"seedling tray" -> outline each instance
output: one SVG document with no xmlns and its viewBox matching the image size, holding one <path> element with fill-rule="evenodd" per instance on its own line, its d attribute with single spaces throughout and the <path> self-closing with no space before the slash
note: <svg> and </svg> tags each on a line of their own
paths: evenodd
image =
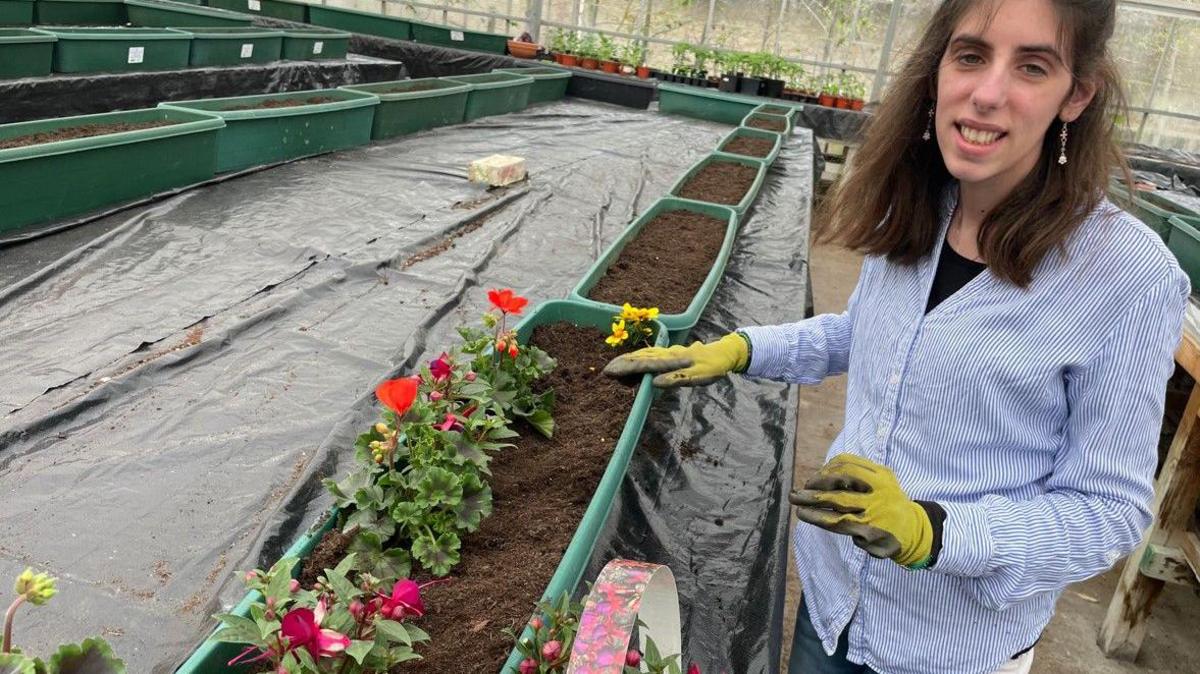
<svg viewBox="0 0 1200 674">
<path fill-rule="evenodd" d="M 449 82 L 471 85 L 466 108 L 466 122 L 487 116 L 505 114 L 521 110 L 527 107 L 534 79 L 527 76 L 501 72 L 485 73 L 441 78 Z"/>
<path fill-rule="evenodd" d="M 189 64 L 193 66 L 217 66 L 266 63 L 280 60 L 284 32 L 264 28 L 244 27 L 191 27 L 174 29 L 192 36 Z"/>
<path fill-rule="evenodd" d="M 60 73 L 103 72 L 123 72 L 180 69 L 188 67 L 191 38 L 188 34 L 161 28 L 95 27 L 33 29 L 57 37 L 54 48 L 53 71 Z"/>
<path fill-rule="evenodd" d="M 571 72 L 560 68 L 548 67 L 527 67 L 525 68 L 500 68 L 492 71 L 532 77 L 534 81 L 529 94 L 528 105 L 539 103 L 555 101 L 564 98 L 571 79 Z"/>
<path fill-rule="evenodd" d="M 11 79 L 25 77 L 45 76 L 51 72 L 56 37 L 26 29 L 14 28 L 0 29 L 0 79 Z"/>
<path fill-rule="evenodd" d="M 412 40 L 411 23 L 404 19 L 368 12 L 317 5 L 309 5 L 309 21 L 315 25 L 357 33 L 372 35 L 398 40 Z"/>
<path fill-rule="evenodd" d="M 436 127 L 462 123 L 465 118 L 466 106 L 471 86 L 432 78 L 427 78 L 346 86 L 342 89 L 378 96 L 381 102 L 375 113 L 371 136 L 373 140 L 389 138 Z"/>
</svg>

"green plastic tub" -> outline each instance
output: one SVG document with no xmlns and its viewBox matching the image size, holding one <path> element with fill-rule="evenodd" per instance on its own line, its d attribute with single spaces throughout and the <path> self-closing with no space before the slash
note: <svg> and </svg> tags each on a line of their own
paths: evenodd
<svg viewBox="0 0 1200 674">
<path fill-rule="evenodd" d="M 1168 198 L 1158 191 L 1154 190 L 1148 191 L 1139 190 L 1138 195 L 1150 204 L 1166 211 L 1193 218 L 1200 218 L 1200 209 L 1195 209 L 1176 202 Z"/>
<path fill-rule="evenodd" d="M 125 24 L 128 20 L 128 13 L 123 0 L 37 0 L 35 10 L 37 24 L 44 25 L 79 26 L 85 25 L 108 26 L 117 26 Z"/>
<path fill-rule="evenodd" d="M 556 101 L 564 98 L 570 81 L 571 72 L 561 68 L 547 67 L 528 67 L 526 68 L 502 68 L 494 69 L 493 72 L 501 72 L 532 77 L 534 81 L 529 94 L 528 104 L 532 105 L 538 103 Z"/>
<path fill-rule="evenodd" d="M 218 132 L 225 123 L 211 115 L 159 109 L 143 109 L 0 125 L 0 140 L 84 125 L 170 121 L 171 125 L 50 142 L 29 146 L 0 149 L 0 186 L 0 232 L 83 214 L 97 209 L 210 179 L 214 173 Z"/>
<path fill-rule="evenodd" d="M 735 241 L 739 224 L 739 215 L 734 209 L 725 206 L 669 197 L 664 197 L 655 202 L 651 207 L 630 224 L 591 267 L 571 292 L 570 297 L 581 302 L 602 306 L 611 314 L 620 314 L 621 307 L 590 299 L 588 295 L 629 243 L 634 240 L 646 224 L 665 211 L 683 210 L 717 218 L 727 223 L 725 239 L 711 268 L 703 283 L 684 312 L 672 314 L 660 314 L 658 320 L 668 330 L 670 342 L 675 344 L 682 343 L 700 318 L 722 276 Z"/>
<path fill-rule="evenodd" d="M 1130 212 L 1157 233 L 1163 240 L 1168 242 L 1172 231 L 1170 219 L 1178 213 L 1164 209 L 1144 199 L 1140 191 L 1134 195 L 1131 206 L 1129 194 L 1124 185 L 1110 182 L 1109 191 L 1110 197 L 1117 206 Z"/>
<path fill-rule="evenodd" d="M 762 161 L 770 165 L 776 160 L 782 145 L 783 137 L 777 133 L 759 129 L 739 126 L 722 138 L 717 147 L 717 152 L 724 154 L 734 154 L 738 156 L 745 156 Z M 730 152 L 725 149 L 728 143 L 739 137 L 745 137 L 765 139 L 774 143 L 773 148 L 766 157 L 756 157 Z"/>
<path fill-rule="evenodd" d="M 461 29 L 455 27 L 410 20 L 413 40 L 417 42 L 455 48 L 471 50 L 504 55 L 507 50 L 507 43 L 510 38 L 506 35 L 502 35 Z"/>
<path fill-rule="evenodd" d="M 28 26 L 34 24 L 34 4 L 33 0 L 0 0 L 0 26 Z"/>
<path fill-rule="evenodd" d="M 32 30 L 15 28 L 0 29 L 0 80 L 27 77 L 47 76 L 51 71 L 56 37 Z"/>
<path fill-rule="evenodd" d="M 527 107 L 534 79 L 528 76 L 499 72 L 467 75 L 441 78 L 449 82 L 471 85 L 467 103 L 465 120 L 470 121 L 487 116 L 505 114 L 521 110 Z"/>
<path fill-rule="evenodd" d="M 795 119 L 798 111 L 796 107 L 788 104 L 783 100 L 778 102 L 764 103 L 754 108 L 751 113 L 760 113 L 783 116 L 787 117 L 790 123 L 795 127 Z"/>
<path fill-rule="evenodd" d="M 1200 217 L 1192 217 L 1175 215 L 1168 220 L 1173 230 L 1168 239 L 1168 247 L 1176 257 L 1180 265 L 1189 277 L 1193 291 L 1200 289 Z"/>
<path fill-rule="evenodd" d="M 659 83 L 657 90 L 659 95 L 659 112 L 680 115 L 728 124 L 737 125 L 750 113 L 763 102 L 761 98 L 690 86 L 667 83 Z"/>
<path fill-rule="evenodd" d="M 254 18 L 244 14 L 167 0 L 126 0 L 130 23 L 136 26 L 155 27 L 177 27 L 181 26 L 204 27 L 250 27 Z"/>
<path fill-rule="evenodd" d="M 380 99 L 372 95 L 337 89 L 324 89 L 260 95 L 160 103 L 161 108 L 213 114 L 220 116 L 226 124 L 219 135 L 216 172 L 226 172 L 364 145 L 370 141 L 373 116 Z M 260 104 L 266 101 L 305 100 L 321 97 L 335 99 L 329 102 L 272 108 L 231 110 L 228 108 Z"/>
<path fill-rule="evenodd" d="M 288 28 L 283 31 L 282 57 L 287 60 L 309 60 L 344 59 L 349 49 L 350 33 L 316 28 L 308 29 Z"/>
<path fill-rule="evenodd" d="M 95 27 L 33 29 L 56 37 L 52 71 L 60 73 L 99 72 L 121 72 L 182 69 L 188 66 L 191 38 L 188 34 L 161 28 Z"/>
<path fill-rule="evenodd" d="M 342 89 L 375 95 L 381 100 L 376 110 L 372 127 L 371 138 L 375 140 L 390 138 L 431 128 L 463 123 L 471 85 L 453 83 L 435 78 L 427 78 L 345 86 Z"/>
<path fill-rule="evenodd" d="M 398 40 L 412 40 L 411 24 L 408 20 L 374 13 L 319 5 L 309 5 L 310 23 L 319 26 Z"/>
<path fill-rule="evenodd" d="M 679 192 L 692 176 L 710 163 L 717 161 L 728 161 L 740 163 L 755 167 L 757 171 L 756 178 L 743 198 L 738 204 L 728 206 L 736 210 L 740 217 L 754 201 L 763 183 L 768 164 L 761 160 L 737 155 L 715 152 L 701 159 L 689 168 L 687 172 L 678 179 L 669 191 L 670 195 L 685 200 L 685 198 L 679 196 Z M 697 201 L 697 203 L 708 203 L 710 202 Z"/>
<path fill-rule="evenodd" d="M 220 66 L 246 64 L 259 64 L 280 60 L 284 32 L 267 28 L 241 27 L 191 27 L 187 28 L 173 29 L 192 36 L 189 64 L 193 66 Z"/>
<path fill-rule="evenodd" d="M 284 0 L 207 0 L 207 6 L 252 15 L 257 15 L 277 18 L 302 23 L 308 23 L 308 5 L 297 2 L 288 2 Z"/>
<path fill-rule="evenodd" d="M 785 125 L 784 131 L 775 131 L 768 129 L 760 129 L 769 132 L 788 136 L 792 133 L 793 125 L 791 118 L 783 115 L 777 115 L 758 112 L 751 112 L 741 121 L 741 126 L 748 128 L 756 128 L 749 125 L 752 120 L 768 120 L 776 122 L 782 121 Z"/>
</svg>

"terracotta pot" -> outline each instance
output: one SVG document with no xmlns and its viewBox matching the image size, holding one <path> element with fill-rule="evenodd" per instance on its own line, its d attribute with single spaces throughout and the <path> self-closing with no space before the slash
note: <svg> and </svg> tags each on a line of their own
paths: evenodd
<svg viewBox="0 0 1200 674">
<path fill-rule="evenodd" d="M 561 53 L 555 52 L 551 54 L 553 60 L 556 64 L 563 65 L 563 54 Z"/>
<path fill-rule="evenodd" d="M 845 109 L 849 107 L 849 102 L 847 98 L 841 97 L 835 97 L 835 107 L 841 109 Z"/>
<path fill-rule="evenodd" d="M 583 57 L 580 61 L 580 66 L 585 69 L 598 69 L 599 63 L 597 59 L 589 57 Z"/>
<path fill-rule="evenodd" d="M 857 111 L 861 111 L 864 105 L 864 101 L 861 99 L 852 99 L 850 105 L 850 109 Z"/>
<path fill-rule="evenodd" d="M 518 41 L 510 39 L 507 43 L 509 54 L 517 58 L 530 59 L 535 57 L 540 46 L 535 43 Z"/>
<path fill-rule="evenodd" d="M 834 107 L 835 103 L 832 95 L 824 93 L 821 93 L 818 98 L 819 105 L 829 107 Z"/>
<path fill-rule="evenodd" d="M 562 60 L 560 61 L 561 65 L 572 67 L 576 67 L 579 65 L 577 56 L 573 54 L 559 54 Z"/>
<path fill-rule="evenodd" d="M 643 65 L 636 68 L 636 73 L 637 77 L 644 79 L 648 79 L 650 76 L 650 68 Z"/>
<path fill-rule="evenodd" d="M 616 61 L 606 61 L 601 61 L 601 68 L 603 72 L 616 74 L 619 73 L 620 67 L 620 63 Z"/>
</svg>

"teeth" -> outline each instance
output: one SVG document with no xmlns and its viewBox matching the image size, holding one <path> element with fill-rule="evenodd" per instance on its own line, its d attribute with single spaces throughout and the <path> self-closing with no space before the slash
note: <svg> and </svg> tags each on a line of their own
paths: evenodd
<svg viewBox="0 0 1200 674">
<path fill-rule="evenodd" d="M 959 128 L 962 135 L 969 143 L 979 145 L 987 145 L 996 141 L 1001 134 L 995 131 L 984 131 L 960 125 Z"/>
</svg>

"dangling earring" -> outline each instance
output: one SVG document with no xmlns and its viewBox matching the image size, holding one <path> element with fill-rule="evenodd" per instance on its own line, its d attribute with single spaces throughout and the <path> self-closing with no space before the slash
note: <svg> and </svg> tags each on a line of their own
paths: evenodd
<svg viewBox="0 0 1200 674">
<path fill-rule="evenodd" d="M 929 141 L 931 137 L 931 132 L 932 124 L 935 112 L 933 103 L 931 104 L 928 113 L 927 125 L 922 136 L 923 141 Z"/>
<path fill-rule="evenodd" d="M 1058 165 L 1066 165 L 1068 161 L 1066 154 L 1066 146 L 1068 134 L 1068 122 L 1063 122 L 1060 134 L 1061 145 L 1060 148 L 1060 155 L 1058 159 Z"/>
</svg>

